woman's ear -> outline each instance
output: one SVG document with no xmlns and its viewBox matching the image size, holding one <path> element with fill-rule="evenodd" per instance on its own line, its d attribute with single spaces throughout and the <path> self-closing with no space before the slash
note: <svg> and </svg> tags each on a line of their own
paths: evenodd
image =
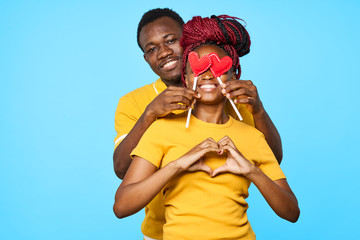
<svg viewBox="0 0 360 240">
<path fill-rule="evenodd" d="M 236 75 L 235 71 L 232 71 L 232 75 L 231 80 L 236 80 Z"/>
<path fill-rule="evenodd" d="M 185 73 L 184 78 L 184 79 L 186 87 L 190 86 L 189 85 L 187 76 Z"/>
</svg>

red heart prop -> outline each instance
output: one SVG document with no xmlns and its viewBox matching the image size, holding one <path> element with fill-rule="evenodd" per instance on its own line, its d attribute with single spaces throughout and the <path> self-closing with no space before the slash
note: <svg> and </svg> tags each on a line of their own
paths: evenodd
<svg viewBox="0 0 360 240">
<path fill-rule="evenodd" d="M 210 68 L 210 70 L 212 73 L 214 77 L 219 77 L 228 71 L 232 66 L 232 59 L 228 56 L 226 56 L 220 59 L 216 53 L 211 53 L 209 56 L 211 60 L 212 64 Z"/>
<path fill-rule="evenodd" d="M 197 53 L 193 51 L 189 53 L 188 58 L 190 65 L 191 68 L 195 76 L 196 77 L 207 70 L 211 65 L 211 61 L 208 55 L 205 55 L 200 58 L 199 58 Z"/>
</svg>

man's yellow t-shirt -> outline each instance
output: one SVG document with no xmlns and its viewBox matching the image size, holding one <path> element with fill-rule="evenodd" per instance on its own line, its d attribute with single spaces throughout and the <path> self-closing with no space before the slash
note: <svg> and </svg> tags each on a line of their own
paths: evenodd
<svg viewBox="0 0 360 240">
<path fill-rule="evenodd" d="M 168 87 L 159 78 L 158 80 L 135 90 L 121 97 L 118 104 L 115 115 L 115 129 L 117 133 L 114 141 L 115 143 L 115 149 L 127 135 L 131 130 L 143 113 L 148 105 L 155 98 Z M 164 208 L 162 202 L 162 196 L 157 195 L 149 205 L 145 209 L 145 218 L 142 224 L 141 229 L 144 235 L 156 239 L 162 239 L 162 227 L 165 222 L 164 215 Z M 239 111 L 243 118 L 243 122 L 254 127 L 254 122 L 252 114 L 247 109 L 245 105 L 239 104 L 238 107 Z M 236 113 L 228 102 L 225 107 L 225 112 L 237 119 Z"/>
<path fill-rule="evenodd" d="M 251 182 L 243 176 L 227 173 L 211 178 L 206 172 L 186 172 L 170 180 L 165 186 L 158 196 L 165 207 L 165 216 L 166 220 L 163 229 L 163 240 L 224 239 L 255 239 L 255 235 L 248 221 L 246 213 L 248 206 L 245 200 L 248 196 L 248 189 Z M 243 156 L 260 168 L 271 180 L 286 178 L 262 133 L 253 127 L 230 118 L 226 124 L 215 124 L 202 121 L 192 115 L 189 128 L 185 129 L 186 114 L 181 114 L 172 119 L 160 119 L 153 123 L 145 133 L 131 155 L 135 155 L 145 159 L 159 168 L 163 167 L 182 156 L 195 146 L 211 136 L 216 142 L 225 136 L 229 136 Z M 227 155 L 219 156 L 215 153 L 210 153 L 204 156 L 205 163 L 213 169 L 219 167 L 225 163 Z"/>
</svg>

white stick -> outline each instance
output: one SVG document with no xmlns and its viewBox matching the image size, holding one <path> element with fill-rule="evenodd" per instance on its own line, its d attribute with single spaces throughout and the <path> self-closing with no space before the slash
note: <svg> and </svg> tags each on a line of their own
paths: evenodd
<svg viewBox="0 0 360 240">
<path fill-rule="evenodd" d="M 186 124 L 186 128 L 190 127 L 189 126 L 189 123 L 192 109 L 191 107 L 188 112 Z M 193 91 L 194 90 L 195 92 L 197 81 L 197 75 L 194 79 Z"/>
<path fill-rule="evenodd" d="M 231 99 L 229 99 L 230 102 L 238 117 L 241 122 L 243 119 L 236 106 L 233 100 Z M 220 85 L 223 83 L 220 78 L 221 77 L 217 77 L 218 82 L 219 80 Z"/>
</svg>

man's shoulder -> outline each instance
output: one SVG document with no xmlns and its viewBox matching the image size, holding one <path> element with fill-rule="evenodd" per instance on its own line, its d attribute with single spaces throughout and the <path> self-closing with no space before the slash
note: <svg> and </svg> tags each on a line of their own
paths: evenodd
<svg viewBox="0 0 360 240">
<path fill-rule="evenodd" d="M 131 91 L 124 95 L 123 97 L 127 98 L 130 97 L 136 97 L 146 95 L 152 95 L 156 94 L 155 90 L 154 89 L 154 84 L 155 82 L 148 84 Z"/>
</svg>

